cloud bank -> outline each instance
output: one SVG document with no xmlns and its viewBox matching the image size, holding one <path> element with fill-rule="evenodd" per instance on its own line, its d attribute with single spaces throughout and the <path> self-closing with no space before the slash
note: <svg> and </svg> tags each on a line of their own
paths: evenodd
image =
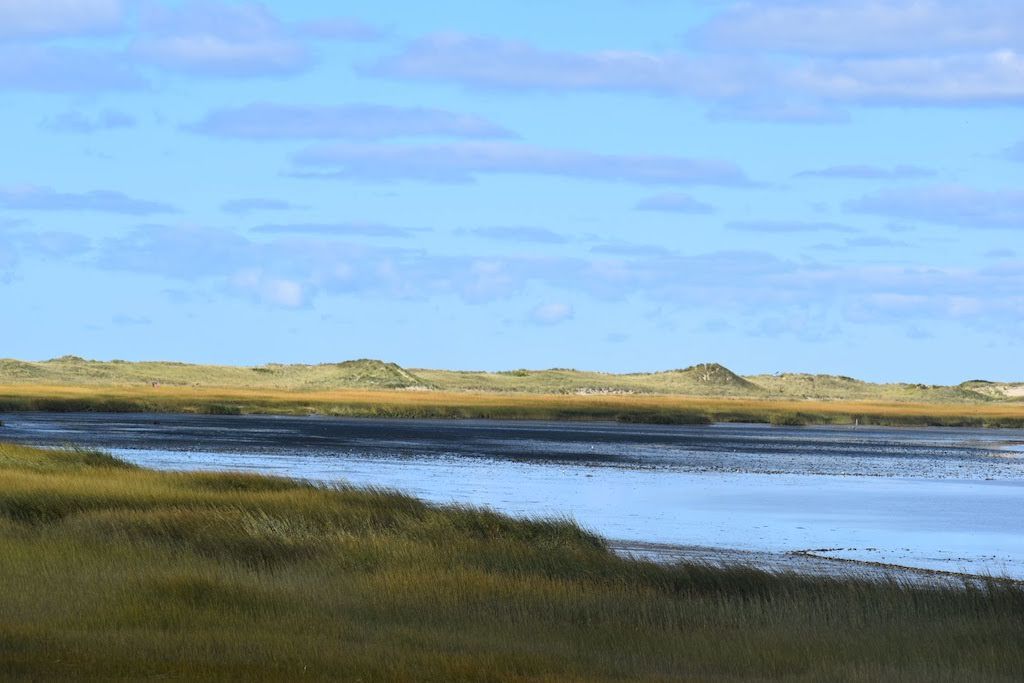
<svg viewBox="0 0 1024 683">
<path fill-rule="evenodd" d="M 428 35 L 406 43 L 400 50 L 364 67 L 363 74 L 397 80 L 447 82 L 478 89 L 573 91 L 612 91 L 688 97 L 709 102 L 713 118 L 806 122 L 837 122 L 847 120 L 842 110 L 853 105 L 931 105 L 1014 104 L 1024 100 L 1024 5 L 992 0 L 975 3 L 920 1 L 792 1 L 736 3 L 693 31 L 676 48 L 659 51 L 609 48 L 584 52 L 560 50 L 490 36 L 448 32 Z"/>
<path fill-rule="evenodd" d="M 853 212 L 879 215 L 904 220 L 911 220 L 974 229 L 995 229 L 1024 230 L 1024 190 L 983 190 L 956 184 L 945 184 L 901 189 L 889 189 L 870 194 L 847 203 L 846 208 Z"/>
<path fill-rule="evenodd" d="M 213 136 L 252 139 L 321 138 L 339 138 L 359 140 L 377 140 L 387 138 L 418 136 L 433 136 L 479 138 L 504 138 L 515 137 L 507 129 L 476 116 L 458 114 L 441 110 L 417 107 L 399 107 L 369 104 L 355 104 L 339 106 L 301 106 L 266 103 L 255 103 L 246 106 L 216 110 L 209 113 L 201 120 L 185 128 L 190 131 Z"/>
<path fill-rule="evenodd" d="M 456 143 L 440 145 L 384 145 L 343 143 L 309 147 L 295 156 L 294 160 L 301 167 L 328 169 L 326 174 L 336 177 L 376 181 L 409 180 L 455 183 L 473 182 L 478 176 L 497 174 L 530 174 L 654 185 L 668 184 L 695 185 L 747 186 L 751 183 L 740 167 L 728 162 L 667 156 L 614 155 L 510 143 Z"/>
<path fill-rule="evenodd" d="M 59 192 L 47 187 L 26 186 L 15 188 L 0 188 L 0 207 L 12 210 L 41 211 L 89 211 L 140 216 L 159 214 L 175 213 L 178 209 L 166 203 L 133 198 L 120 192 L 107 190 L 97 190 L 80 193 Z"/>
</svg>

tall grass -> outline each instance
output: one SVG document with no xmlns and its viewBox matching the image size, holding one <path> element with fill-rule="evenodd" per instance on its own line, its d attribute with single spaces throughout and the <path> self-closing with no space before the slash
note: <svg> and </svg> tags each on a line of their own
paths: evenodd
<svg viewBox="0 0 1024 683">
<path fill-rule="evenodd" d="M 396 680 L 709 680 L 745 678 L 844 681 L 913 680 L 1019 680 L 1024 673 L 1024 590 L 1000 583 L 953 590 L 851 580 L 841 581 L 689 565 L 665 566 L 619 558 L 600 540 L 566 521 L 518 521 L 484 510 L 432 506 L 399 494 L 346 487 L 329 488 L 257 475 L 158 473 L 125 465 L 110 457 L 84 451 L 50 451 L 0 444 L 0 677 L 16 679 L 172 677 L 176 678 Z"/>
<path fill-rule="evenodd" d="M 748 422 L 787 425 L 848 424 L 904 426 L 993 427 L 1024 428 L 1024 403 L 935 403 L 745 399 L 660 395 L 591 395 L 375 390 L 300 391 L 182 387 L 86 387 L 19 385 L 0 385 L 0 411 L 177 412 L 230 415 L 246 413 L 398 418 L 585 420 L 613 420 L 662 424 L 699 424 L 711 422 Z"/>
</svg>

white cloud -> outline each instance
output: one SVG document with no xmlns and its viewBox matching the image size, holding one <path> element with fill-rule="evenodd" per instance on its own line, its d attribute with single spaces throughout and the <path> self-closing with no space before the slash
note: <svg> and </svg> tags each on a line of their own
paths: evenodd
<svg viewBox="0 0 1024 683">
<path fill-rule="evenodd" d="M 81 35 L 115 30 L 122 27 L 124 19 L 124 8 L 121 0 L 0 0 L 0 38 L 32 38 Z"/>
<path fill-rule="evenodd" d="M 728 229 L 750 232 L 777 233 L 825 232 L 858 233 L 858 229 L 850 226 L 829 222 L 783 221 L 762 221 L 735 221 L 725 224 Z"/>
<path fill-rule="evenodd" d="M 69 232 L 49 230 L 20 229 L 24 224 L 20 222 L 8 222 L 0 221 L 0 283 L 12 279 L 15 268 L 24 257 L 61 260 L 79 257 L 89 252 L 93 243 L 87 236 Z"/>
<path fill-rule="evenodd" d="M 190 0 L 173 8 L 149 3 L 141 17 L 141 32 L 132 47 L 133 52 L 145 60 L 167 69 L 209 76 L 267 76 L 292 74 L 308 67 L 312 60 L 306 46 L 294 36 L 291 29 L 256 2 L 239 2 L 231 3 Z"/>
<path fill-rule="evenodd" d="M 240 198 L 226 201 L 220 207 L 223 212 L 241 215 L 253 212 L 274 211 L 285 211 L 300 210 L 306 207 L 283 200 L 267 198 L 253 197 L 255 198 Z"/>
<path fill-rule="evenodd" d="M 304 138 L 337 138 L 371 140 L 394 137 L 421 136 L 446 136 L 476 138 L 503 138 L 514 137 L 510 131 L 480 117 L 421 107 L 399 107 L 369 104 L 352 104 L 337 106 L 285 105 L 265 102 L 211 111 L 201 121 L 186 127 L 190 131 L 214 136 L 257 139 Z"/>
<path fill-rule="evenodd" d="M 1003 156 L 1008 160 L 1020 162 L 1024 162 L 1024 141 L 1022 141 L 1005 150 Z"/>
<path fill-rule="evenodd" d="M 530 313 L 530 319 L 537 324 L 547 325 L 551 325 L 563 322 L 572 319 L 574 315 L 574 311 L 571 305 L 564 303 L 549 303 L 536 306 Z"/>
<path fill-rule="evenodd" d="M 922 178 L 936 175 L 933 170 L 910 165 L 899 165 L 892 167 L 885 167 L 862 164 L 852 164 L 850 165 L 839 165 L 818 169 L 812 169 L 799 172 L 794 177 L 806 177 L 828 179 L 851 180 L 895 180 Z"/>
<path fill-rule="evenodd" d="M 59 231 L 26 231 L 14 236 L 15 240 L 24 252 L 36 255 L 50 257 L 67 257 L 80 255 L 88 252 L 91 247 L 91 240 L 86 236 L 74 233 Z"/>
<path fill-rule="evenodd" d="M 719 56 L 700 57 L 677 52 L 655 53 L 639 51 L 608 50 L 585 53 L 547 50 L 526 43 L 457 33 L 447 33 L 428 36 L 406 45 L 404 50 L 362 69 L 367 74 L 410 80 L 454 81 L 472 87 L 519 89 L 584 90 L 613 90 L 660 93 L 698 93 L 710 96 L 726 96 L 746 90 L 746 83 L 763 72 L 755 62 Z"/>
<path fill-rule="evenodd" d="M 337 237 L 348 236 L 399 238 L 409 238 L 424 230 L 419 228 L 410 228 L 377 223 L 361 222 L 350 222 L 346 223 L 305 223 L 265 224 L 251 228 L 252 233 L 271 234 L 316 235 Z"/>
<path fill-rule="evenodd" d="M 605 49 L 573 52 L 484 36 L 449 33 L 425 36 L 367 67 L 363 73 L 402 80 L 454 82 L 470 88 L 569 91 L 606 90 L 682 96 L 708 101 L 712 118 L 818 123 L 846 121 L 845 107 L 852 105 L 905 104 L 939 105 L 1020 102 L 1024 99 L 1024 3 L 1003 1 L 959 2 L 834 1 L 741 3 L 718 15 L 676 49 L 653 51 Z"/>
<path fill-rule="evenodd" d="M 176 212 L 174 207 L 165 203 L 134 198 L 118 191 L 96 190 L 78 193 L 59 192 L 47 187 L 31 186 L 0 188 L 0 206 L 12 210 L 45 211 L 91 211 L 140 216 Z"/>
<path fill-rule="evenodd" d="M 269 276 L 258 268 L 240 270 L 231 277 L 230 282 L 232 287 L 270 305 L 285 308 L 299 308 L 305 305 L 306 301 L 303 285 L 295 280 L 279 277 Z"/>
<path fill-rule="evenodd" d="M 43 123 L 45 127 L 54 131 L 71 133 L 86 134 L 101 131 L 135 127 L 136 122 L 135 118 L 128 114 L 116 110 L 106 109 L 94 115 L 89 115 L 79 111 L 67 111 Z"/>
<path fill-rule="evenodd" d="M 380 28 L 352 18 L 329 18 L 309 21 L 299 24 L 297 30 L 303 35 L 322 40 L 340 40 L 360 42 L 376 41 L 384 37 L 385 31 Z"/>
<path fill-rule="evenodd" d="M 1024 190 L 982 190 L 962 185 L 948 184 L 883 190 L 847 203 L 845 208 L 855 212 L 881 215 L 904 220 L 916 220 L 968 228 L 1016 229 L 1024 230 Z"/>
<path fill-rule="evenodd" d="M 948 55 L 812 61 L 782 72 L 780 80 L 784 88 L 838 101 L 885 104 L 967 104 L 1013 102 L 1024 100 L 1024 53 L 1008 48 L 983 53 Z"/>
<path fill-rule="evenodd" d="M 295 24 L 282 21 L 258 1 L 188 0 L 172 3 L 159 0 L 0 0 L 0 88 L 68 92 L 137 89 L 149 84 L 140 74 L 150 67 L 198 76 L 230 77 L 288 76 L 307 70 L 314 62 L 312 48 L 317 40 L 370 40 L 380 36 L 376 28 L 351 19 L 327 19 Z M 129 42 L 105 40 L 79 45 L 44 42 L 52 39 L 86 37 L 116 33 L 130 36 Z"/>
<path fill-rule="evenodd" d="M 294 159 L 299 165 L 331 169 L 326 174 L 338 177 L 378 181 L 413 179 L 440 182 L 472 182 L 478 175 L 497 174 L 534 174 L 657 185 L 668 184 L 743 186 L 751 184 L 741 169 L 729 162 L 669 156 L 614 155 L 511 143 L 468 142 L 425 146 L 362 144 L 338 144 L 313 146 L 299 153 Z"/>
<path fill-rule="evenodd" d="M 667 193 L 644 198 L 633 207 L 639 210 L 669 212 L 688 214 L 709 214 L 714 213 L 714 207 L 683 193 Z"/>
<path fill-rule="evenodd" d="M 485 239 L 517 243 L 564 244 L 570 241 L 566 236 L 545 228 L 526 226 L 489 226 L 460 230 L 458 234 L 468 234 Z"/>
<path fill-rule="evenodd" d="M 279 279 L 272 279 L 267 282 L 264 287 L 264 295 L 270 302 L 279 305 L 292 308 L 302 306 L 304 297 L 302 285 L 291 280 Z"/>
<path fill-rule="evenodd" d="M 738 2 L 694 32 L 691 38 L 704 47 L 720 50 L 762 50 L 801 54 L 830 55 L 864 55 L 926 53 L 996 49 L 1024 43 L 1024 5 L 1013 0 L 842 0 L 760 0 L 756 2 Z"/>
<path fill-rule="evenodd" d="M 108 51 L 86 48 L 17 43 L 8 45 L 0 45 L 0 88 L 49 92 L 83 92 L 133 90 L 142 88 L 146 83 L 131 61 Z"/>
<path fill-rule="evenodd" d="M 264 241 L 229 231 L 194 227 L 143 226 L 126 237 L 102 242 L 96 263 L 99 267 L 173 279 L 206 283 L 280 307 L 306 306 L 316 297 L 355 295 L 386 300 L 456 297 L 475 304 L 521 296 L 532 287 L 547 288 L 553 297 L 529 312 L 531 321 L 552 325 L 573 315 L 569 297 L 666 303 L 756 319 L 785 317 L 794 310 L 834 310 L 856 323 L 906 325 L 914 321 L 945 320 L 1009 331 L 1024 323 L 1024 262 L 1002 259 L 981 268 L 901 264 L 864 265 L 783 259 L 764 252 L 734 251 L 686 254 L 654 249 L 629 253 L 595 252 L 584 257 L 558 256 L 495 255 L 488 257 L 435 253 L 419 249 L 373 246 L 317 237 L 281 237 Z"/>
</svg>

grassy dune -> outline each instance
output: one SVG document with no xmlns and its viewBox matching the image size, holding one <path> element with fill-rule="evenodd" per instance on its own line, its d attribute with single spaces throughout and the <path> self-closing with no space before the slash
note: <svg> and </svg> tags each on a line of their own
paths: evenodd
<svg viewBox="0 0 1024 683">
<path fill-rule="evenodd" d="M 251 367 L 204 365 L 169 362 L 94 361 L 71 355 L 44 361 L 0 360 L 0 385 L 22 385 L 122 387 L 156 384 L 185 387 L 299 391 L 406 389 L 489 393 L 674 395 L 791 400 L 810 399 L 833 400 L 867 400 L 885 402 L 981 402 L 1024 399 L 1024 384 L 972 381 L 949 387 L 906 383 L 876 384 L 841 376 L 792 373 L 742 377 L 717 363 L 703 363 L 684 368 L 657 372 L 619 374 L 563 369 L 480 372 L 403 368 L 395 364 L 369 359 L 312 365 L 300 364 L 269 364 Z"/>
<path fill-rule="evenodd" d="M 173 412 L 216 414 L 240 414 L 244 413 L 373 417 L 603 420 L 664 424 L 699 424 L 713 421 L 770 423 L 782 425 L 841 424 L 916 426 L 1024 427 L 1024 402 L 933 403 L 720 398 L 665 395 L 591 395 L 488 392 L 399 391 L 373 390 L 296 391 L 178 386 L 77 387 L 18 384 L 0 386 L 0 412 L 22 411 Z"/>
<path fill-rule="evenodd" d="M 208 386 L 277 390 L 311 390 L 347 387 L 388 389 L 425 386 L 424 382 L 396 364 L 372 360 L 355 360 L 338 363 L 315 365 L 295 365 L 269 364 L 257 367 L 201 365 L 172 362 L 93 361 L 74 356 L 65 356 L 45 361 L 32 362 L 0 358 L 0 384 L 32 384 L 78 386 L 135 386 L 155 383 L 179 386 Z"/>
<path fill-rule="evenodd" d="M 921 680 L 1019 680 L 1024 674 L 1024 590 L 1009 584 L 954 590 L 770 575 L 751 570 L 660 566 L 617 558 L 597 539 L 568 522 L 515 520 L 480 510 L 434 507 L 398 494 L 348 488 L 331 489 L 254 475 L 160 473 L 134 468 L 101 453 L 45 450 L 0 444 L 0 676 L 6 679 L 173 677 L 380 680 L 711 680 L 744 678 L 836 681 Z"/>
<path fill-rule="evenodd" d="M 0 412 L 25 410 L 70 411 L 310 414 L 383 417 L 613 420 L 669 424 L 698 424 L 712 421 L 761 422 L 783 425 L 848 424 L 1024 427 L 1024 399 L 1012 398 L 1019 387 L 974 381 L 953 388 L 906 384 L 871 384 L 845 377 L 797 374 L 742 377 L 717 364 L 702 364 L 667 372 L 619 375 L 563 369 L 485 373 L 404 369 L 394 364 L 366 359 L 323 365 L 203 366 L 163 362 L 139 363 L 91 361 L 69 356 L 48 361 L 30 362 L 0 359 Z"/>
</svg>

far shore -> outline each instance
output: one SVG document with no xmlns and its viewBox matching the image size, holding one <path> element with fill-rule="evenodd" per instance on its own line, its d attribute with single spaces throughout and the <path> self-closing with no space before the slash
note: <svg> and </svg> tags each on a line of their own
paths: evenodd
<svg viewBox="0 0 1024 683">
<path fill-rule="evenodd" d="M 377 389 L 353 389 L 312 391 L 160 385 L 128 386 L 90 386 L 21 384 L 0 385 L 0 412 L 108 412 L 183 413 L 221 415 L 261 414 L 266 415 L 315 415 L 349 417 L 535 420 L 605 420 L 644 424 L 695 425 L 722 422 L 767 423 L 782 426 L 831 425 L 1024 428 L 1024 402 L 914 402 L 906 401 L 730 398 L 668 394 L 583 394 Z"/>
</svg>

